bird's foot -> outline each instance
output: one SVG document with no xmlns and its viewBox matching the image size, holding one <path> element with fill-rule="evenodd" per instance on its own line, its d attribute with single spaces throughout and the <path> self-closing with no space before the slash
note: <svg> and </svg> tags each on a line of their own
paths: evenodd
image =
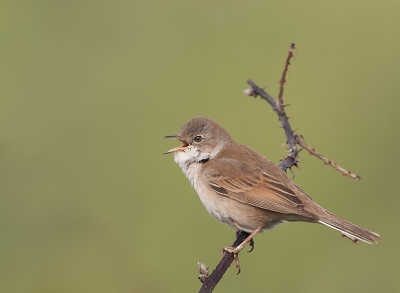
<svg viewBox="0 0 400 293">
<path fill-rule="evenodd" d="M 224 255 L 228 252 L 233 254 L 236 266 L 236 268 L 238 269 L 237 276 L 241 271 L 241 269 L 239 260 L 238 255 L 242 248 L 238 247 L 235 247 L 229 246 L 221 249 L 221 254 Z"/>
<path fill-rule="evenodd" d="M 246 239 L 242 240 L 242 241 L 238 246 L 234 247 L 232 246 L 224 247 L 221 251 L 221 252 L 224 256 L 226 252 L 232 253 L 234 257 L 236 265 L 236 268 L 238 268 L 238 270 L 237 274 L 239 274 L 241 270 L 240 265 L 240 263 L 238 257 L 239 252 L 243 249 L 246 244 L 249 243 L 251 247 L 250 252 L 254 249 L 254 242 L 253 237 L 259 232 L 263 229 L 264 225 L 261 225 L 255 229 L 251 234 L 246 233 Z M 239 239 L 240 233 L 241 232 L 237 231 L 237 242 Z"/>
</svg>

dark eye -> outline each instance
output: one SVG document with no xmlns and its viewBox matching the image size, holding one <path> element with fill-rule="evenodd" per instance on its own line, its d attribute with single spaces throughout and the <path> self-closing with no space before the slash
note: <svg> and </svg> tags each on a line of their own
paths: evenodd
<svg viewBox="0 0 400 293">
<path fill-rule="evenodd" d="M 204 138 L 200 135 L 198 135 L 194 137 L 194 141 L 198 143 L 202 141 L 203 139 Z"/>
</svg>

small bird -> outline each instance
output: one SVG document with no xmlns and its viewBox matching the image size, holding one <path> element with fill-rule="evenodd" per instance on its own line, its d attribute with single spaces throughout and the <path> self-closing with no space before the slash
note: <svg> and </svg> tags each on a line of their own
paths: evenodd
<svg viewBox="0 0 400 293">
<path fill-rule="evenodd" d="M 236 267 L 240 270 L 238 254 L 249 241 L 253 249 L 253 238 L 257 233 L 268 231 L 284 221 L 295 221 L 319 223 L 339 231 L 344 236 L 357 243 L 361 240 L 368 243 L 376 242 L 380 238 L 378 234 L 367 230 L 334 215 L 317 204 L 277 166 L 259 153 L 234 141 L 226 130 L 218 124 L 210 119 L 203 117 L 195 117 L 189 121 L 182 127 L 177 135 L 164 137 L 181 141 L 184 145 L 168 150 L 165 154 L 174 153 L 174 160 L 181 168 L 198 194 L 202 202 L 209 214 L 219 221 L 235 229 L 238 236 L 243 231 L 250 235 L 236 247 L 225 247 L 221 251 L 233 253 L 236 261 Z"/>
</svg>

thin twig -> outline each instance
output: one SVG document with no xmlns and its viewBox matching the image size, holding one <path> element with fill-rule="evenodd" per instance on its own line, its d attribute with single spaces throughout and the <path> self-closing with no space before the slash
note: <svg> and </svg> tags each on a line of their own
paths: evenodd
<svg viewBox="0 0 400 293">
<path fill-rule="evenodd" d="M 299 135 L 296 136 L 297 140 L 296 141 L 298 145 L 299 145 L 308 151 L 310 154 L 315 156 L 322 160 L 325 164 L 332 166 L 335 169 L 342 173 L 342 175 L 351 177 L 352 178 L 356 180 L 360 180 L 361 178 L 360 176 L 349 171 L 339 166 L 339 165 L 320 154 L 316 152 L 314 148 L 308 146 L 304 141 Z"/>
<path fill-rule="evenodd" d="M 289 49 L 284 68 L 280 82 L 280 89 L 278 97 L 278 100 L 276 100 L 261 88 L 255 84 L 251 79 L 246 82 L 252 87 L 244 91 L 245 94 L 255 97 L 259 96 L 268 102 L 277 114 L 287 137 L 288 151 L 288 156 L 281 161 L 279 165 L 280 168 L 285 171 L 293 166 L 297 166 L 298 160 L 298 154 L 300 150 L 297 149 L 296 144 L 297 144 L 307 150 L 310 154 L 315 156 L 322 160 L 326 164 L 331 166 L 343 174 L 352 178 L 358 181 L 361 177 L 341 167 L 332 161 L 315 151 L 314 148 L 308 146 L 301 137 L 301 135 L 295 134 L 288 121 L 289 117 L 285 113 L 283 102 L 283 97 L 284 85 L 286 81 L 286 74 L 290 64 L 290 60 L 293 56 L 293 52 L 296 44 L 292 43 Z"/>
<path fill-rule="evenodd" d="M 290 60 L 293 56 L 293 52 L 295 48 L 295 43 L 292 43 L 289 48 L 288 54 L 286 59 L 284 68 L 281 79 L 279 82 L 280 84 L 280 88 L 278 96 L 279 103 L 282 105 L 284 104 L 283 96 L 284 86 L 285 82 L 286 84 L 286 74 L 288 71 L 289 66 L 290 64 Z"/>
<path fill-rule="evenodd" d="M 299 151 L 296 145 L 296 138 L 288 120 L 290 119 L 286 114 L 285 110 L 285 106 L 283 103 L 283 97 L 284 85 L 286 81 L 286 73 L 287 73 L 291 58 L 293 57 L 293 52 L 296 44 L 292 43 L 289 48 L 287 57 L 285 63 L 284 68 L 280 82 L 280 86 L 279 97 L 278 101 L 271 96 L 263 89 L 257 86 L 251 79 L 246 82 L 252 87 L 246 91 L 245 89 L 245 94 L 255 97 L 259 96 L 265 100 L 271 105 L 273 109 L 277 114 L 284 130 L 287 138 L 287 143 L 289 147 L 288 152 L 288 156 L 280 162 L 279 167 L 284 171 L 294 166 L 297 166 L 298 160 L 298 155 Z"/>
</svg>

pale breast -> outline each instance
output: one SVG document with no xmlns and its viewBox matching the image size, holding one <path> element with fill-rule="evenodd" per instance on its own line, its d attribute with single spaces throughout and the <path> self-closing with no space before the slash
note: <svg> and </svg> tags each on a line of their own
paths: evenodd
<svg viewBox="0 0 400 293">
<path fill-rule="evenodd" d="M 193 161 L 193 157 L 196 157 L 196 152 L 194 149 L 189 152 L 179 152 L 175 153 L 174 158 L 176 163 L 178 163 L 182 170 L 196 191 L 201 201 L 210 215 L 211 215 L 219 221 L 225 223 L 229 225 L 230 220 L 227 212 L 225 209 L 225 204 L 221 201 L 220 196 L 216 195 L 214 191 L 210 188 L 205 180 L 201 180 L 202 163 L 197 162 Z"/>
<path fill-rule="evenodd" d="M 261 224 L 265 224 L 264 232 L 282 221 L 277 219 L 275 213 L 251 206 L 232 199 L 226 196 L 219 195 L 209 186 L 208 182 L 202 174 L 204 164 L 193 160 L 196 155 L 195 150 L 191 150 L 190 152 L 176 152 L 174 157 L 176 163 L 178 163 L 184 173 L 196 191 L 199 197 L 209 214 L 219 221 L 228 225 L 237 230 L 245 231 L 250 233 L 256 229 Z"/>
</svg>

